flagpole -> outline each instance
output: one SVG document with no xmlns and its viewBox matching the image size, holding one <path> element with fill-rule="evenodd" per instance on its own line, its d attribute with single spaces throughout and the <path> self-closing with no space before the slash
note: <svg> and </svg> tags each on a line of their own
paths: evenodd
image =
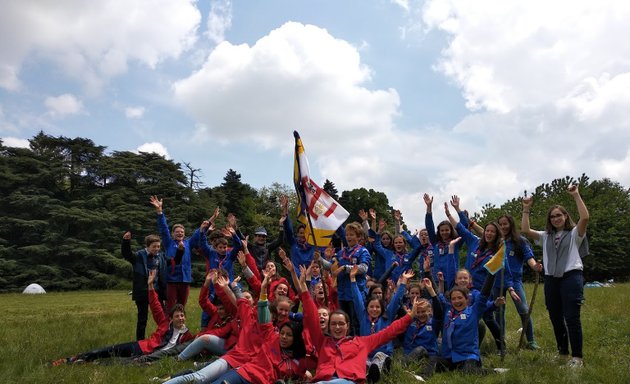
<svg viewBox="0 0 630 384">
<path fill-rule="evenodd" d="M 500 321 L 500 354 L 501 362 L 504 362 L 505 352 L 505 304 L 499 307 Z M 504 253 L 503 261 L 503 265 L 501 270 L 500 294 L 505 295 L 504 288 L 504 280 L 505 272 L 506 256 Z M 503 243 L 503 248 L 505 245 Z M 505 247 L 504 251 L 505 253 Z"/>
<path fill-rule="evenodd" d="M 326 281 L 324 279 L 323 273 L 324 269 L 323 267 L 323 263 L 321 259 L 321 252 L 320 254 L 319 262 L 318 262 L 320 269 L 320 278 L 322 282 L 322 286 L 324 291 L 324 302 L 327 308 L 329 306 L 328 301 L 328 294 L 326 285 Z M 310 228 L 310 233 L 312 237 L 313 245 L 315 247 L 315 251 L 318 252 L 318 248 L 317 241 L 312 223 L 311 216 L 308 209 L 305 211 Z M 305 195 L 301 197 L 305 200 L 306 201 Z M 306 240 L 308 244 L 308 239 L 306 239 Z"/>
<path fill-rule="evenodd" d="M 526 329 L 532 314 L 533 308 L 535 301 L 537 291 L 539 284 L 539 273 L 537 269 L 535 272 L 535 283 L 527 314 L 523 322 L 522 329 L 520 337 L 519 346 L 518 345 L 519 350 L 523 348 L 525 344 Z"/>
</svg>

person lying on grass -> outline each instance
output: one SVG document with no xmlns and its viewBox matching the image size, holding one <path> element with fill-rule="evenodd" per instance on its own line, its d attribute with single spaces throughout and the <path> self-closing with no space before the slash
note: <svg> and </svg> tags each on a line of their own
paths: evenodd
<svg viewBox="0 0 630 384">
<path fill-rule="evenodd" d="M 87 362 L 102 358 L 121 357 L 134 357 L 149 354 L 157 350 L 166 350 L 171 348 L 180 343 L 186 342 L 194 338 L 185 325 L 186 316 L 184 308 L 181 304 L 176 304 L 171 311 L 169 320 L 164 313 L 157 294 L 154 289 L 154 282 L 156 275 L 156 270 L 152 270 L 149 275 L 148 280 L 149 304 L 155 322 L 158 326 L 157 330 L 147 339 L 125 343 L 112 345 L 96 349 L 73 356 L 56 360 L 52 362 L 53 366 L 76 363 Z"/>
</svg>

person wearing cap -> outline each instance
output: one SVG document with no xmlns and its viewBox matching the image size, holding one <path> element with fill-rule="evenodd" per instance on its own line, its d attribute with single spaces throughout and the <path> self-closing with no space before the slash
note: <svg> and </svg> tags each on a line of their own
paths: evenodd
<svg viewBox="0 0 630 384">
<path fill-rule="evenodd" d="M 280 226 L 279 235 L 275 241 L 268 243 L 267 241 L 268 233 L 264 227 L 257 227 L 254 232 L 254 241 L 249 246 L 250 253 L 254 259 L 260 273 L 261 273 L 270 257 L 271 253 L 280 247 L 283 241 L 284 233 L 283 225 L 285 218 L 283 215 L 279 222 Z"/>
</svg>

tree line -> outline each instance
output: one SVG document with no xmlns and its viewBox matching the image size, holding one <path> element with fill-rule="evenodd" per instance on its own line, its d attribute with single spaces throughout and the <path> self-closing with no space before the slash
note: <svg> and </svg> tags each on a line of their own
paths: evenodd
<svg viewBox="0 0 630 384">
<path fill-rule="evenodd" d="M 242 233 L 252 233 L 256 226 L 264 226 L 271 236 L 277 236 L 281 209 L 278 203 L 279 196 L 285 194 L 291 197 L 291 214 L 295 215 L 295 193 L 292 187 L 279 183 L 257 189 L 242 181 L 239 173 L 230 168 L 218 187 L 202 187 L 195 178 L 197 170 L 188 163 L 180 164 L 153 153 L 118 151 L 106 153 L 106 147 L 97 145 L 91 139 L 56 137 L 41 132 L 29 140 L 30 148 L 5 147 L 0 140 L 0 291 L 16 291 L 35 281 L 50 290 L 99 289 L 128 286 L 132 270 L 120 254 L 121 235 L 128 230 L 133 233 L 132 247 L 141 248 L 144 236 L 156 232 L 156 217 L 148 202 L 148 196 L 157 195 L 164 199 L 169 224 L 182 223 L 190 234 L 217 206 L 225 213 L 236 214 Z M 630 190 L 608 179 L 592 181 L 584 174 L 576 180 L 591 214 L 588 234 L 591 246 L 591 255 L 585 259 L 585 275 L 589 280 L 610 278 L 625 279 L 630 275 L 630 249 L 624 245 L 630 226 Z M 372 189 L 358 188 L 339 194 L 333 182 L 327 180 L 322 187 L 350 212 L 350 220 L 359 220 L 357 211 L 374 207 L 380 217 L 391 218 L 392 207 L 384 193 Z M 566 177 L 540 186 L 530 192 L 536 201 L 531 214 L 532 228 L 544 228 L 545 211 L 553 204 L 564 204 L 575 217 L 574 208 L 565 188 L 574 179 Z M 504 212 L 511 214 L 520 221 L 520 199 L 516 197 L 499 207 L 488 204 L 474 217 L 482 224 Z M 200 284 L 203 280 L 205 263 L 199 255 L 194 266 L 194 280 Z M 223 225 L 224 214 L 216 224 Z"/>
</svg>

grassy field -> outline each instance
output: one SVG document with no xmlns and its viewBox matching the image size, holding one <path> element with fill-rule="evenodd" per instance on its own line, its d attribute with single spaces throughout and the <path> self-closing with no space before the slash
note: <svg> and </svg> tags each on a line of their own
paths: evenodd
<svg viewBox="0 0 630 384">
<path fill-rule="evenodd" d="M 45 364 L 52 360 L 102 346 L 134 340 L 135 331 L 135 306 L 125 291 L 89 291 L 36 295 L 8 294 L 0 296 L 5 315 L 0 319 L 0 382 L 7 383 L 149 383 L 150 378 L 192 367 L 192 362 L 180 363 L 167 358 L 150 366 L 124 366 L 116 364 L 102 365 L 88 364 L 73 366 L 50 367 Z M 512 302 L 507 303 L 507 334 L 508 354 L 502 363 L 487 336 L 482 349 L 484 366 L 510 368 L 507 373 L 481 377 L 468 377 L 453 373 L 435 375 L 429 382 L 441 383 L 630 383 L 630 284 L 619 284 L 611 288 L 589 288 L 585 290 L 586 302 L 582 312 L 585 366 L 581 371 L 567 371 L 555 358 L 555 342 L 545 308 L 541 285 L 533 314 L 536 338 L 542 349 L 538 351 L 517 351 L 519 323 Z M 384 383 L 418 383 L 395 360 L 391 375 L 384 378 Z M 192 289 L 187 323 L 193 332 L 198 330 L 200 313 L 196 303 L 198 289 Z M 155 327 L 151 319 L 146 332 L 152 331 Z M 533 286 L 527 286 L 529 298 Z"/>
</svg>

